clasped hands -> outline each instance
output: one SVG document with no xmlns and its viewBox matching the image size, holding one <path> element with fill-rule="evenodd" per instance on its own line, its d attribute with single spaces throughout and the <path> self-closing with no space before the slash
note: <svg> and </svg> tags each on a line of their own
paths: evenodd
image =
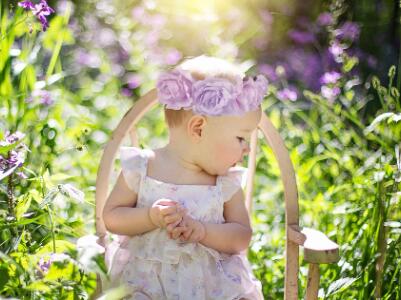
<svg viewBox="0 0 401 300">
<path fill-rule="evenodd" d="M 206 235 L 206 230 L 204 225 L 199 221 L 195 220 L 188 215 L 186 209 L 181 206 L 178 202 L 168 199 L 158 199 L 149 210 L 149 216 L 152 223 L 159 228 L 166 228 L 168 234 L 170 238 L 176 240 L 178 239 L 182 242 L 200 242 Z"/>
</svg>

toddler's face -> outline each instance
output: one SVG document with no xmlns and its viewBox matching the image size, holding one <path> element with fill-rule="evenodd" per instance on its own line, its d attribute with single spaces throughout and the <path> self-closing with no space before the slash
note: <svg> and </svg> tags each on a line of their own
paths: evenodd
<svg viewBox="0 0 401 300">
<path fill-rule="evenodd" d="M 226 174 L 229 168 L 234 166 L 243 160 L 243 157 L 249 153 L 249 142 L 252 131 L 256 129 L 261 117 L 261 109 L 255 111 L 249 112 L 241 116 L 233 116 L 207 117 L 207 123 L 202 132 L 202 141 L 199 145 L 199 150 L 203 151 L 203 155 L 202 168 L 211 175 L 222 175 Z"/>
</svg>

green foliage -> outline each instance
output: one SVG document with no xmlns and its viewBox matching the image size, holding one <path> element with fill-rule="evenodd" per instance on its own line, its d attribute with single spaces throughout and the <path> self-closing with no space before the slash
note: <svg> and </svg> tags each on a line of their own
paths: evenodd
<svg viewBox="0 0 401 300">
<path fill-rule="evenodd" d="M 131 8 L 140 6 L 137 1 L 111 1 L 109 6 L 98 9 L 97 1 L 77 3 L 74 11 L 68 4 L 65 10 L 52 16 L 48 30 L 41 33 L 35 19 L 20 8 L 5 7 L 2 0 L 0 10 L 0 141 L 6 139 L 6 131 L 25 133 L 25 137 L 15 143 L 0 146 L 0 155 L 7 158 L 24 143 L 28 149 L 24 164 L 9 170 L 0 177 L 0 296 L 24 299 L 88 299 L 96 287 L 95 273 L 105 273 L 105 263 L 99 252 L 88 253 L 76 244 L 78 238 L 94 231 L 94 188 L 97 168 L 102 150 L 116 124 L 135 99 L 153 86 L 156 73 L 170 52 L 178 49 L 185 55 L 204 53 L 232 58 L 239 53 L 245 58 L 244 68 L 251 66 L 265 55 L 251 43 L 260 38 L 272 43 L 272 47 L 284 47 L 282 35 L 270 34 L 267 24 L 261 23 L 258 9 L 262 2 L 252 5 L 236 1 L 234 15 L 224 14 L 220 19 L 207 10 L 214 6 L 208 2 L 193 2 L 165 1 L 155 8 L 148 7 L 145 23 L 133 18 Z M 395 81 L 400 79 L 400 68 L 390 67 L 386 80 L 373 75 L 366 83 L 354 74 L 361 59 L 345 51 L 341 56 L 341 78 L 334 85 L 339 88 L 339 95 L 329 101 L 321 92 L 303 91 L 306 101 L 290 102 L 277 100 L 279 88 L 288 86 L 283 66 L 275 69 L 281 83 L 269 86 L 269 93 L 264 102 L 264 110 L 283 136 L 297 175 L 301 225 L 321 230 L 340 245 L 341 261 L 336 265 L 322 266 L 320 297 L 330 299 L 400 299 L 401 255 L 401 226 L 400 203 L 401 162 L 400 155 L 401 125 L 400 90 Z M 255 234 L 249 253 L 255 275 L 262 281 L 265 299 L 282 299 L 284 291 L 284 273 L 285 213 L 278 165 L 269 146 L 262 143 L 258 154 L 253 222 Z M 158 147 L 165 142 L 167 134 L 160 109 L 153 109 L 139 126 L 138 133 L 143 146 Z M 291 21 L 285 14 L 274 13 L 275 23 L 280 33 L 287 33 Z M 128 84 L 127 73 L 140 76 L 141 85 L 129 89 L 129 96 L 121 95 Z M 158 13 L 170 20 L 155 32 L 150 24 Z M 305 294 L 307 265 L 302 263 L 300 271 L 300 295 Z M 370 117 L 366 112 L 372 101 L 381 105 Z M 232 4 L 220 2 L 215 10 L 225 13 Z M 101 33 L 113 31 L 112 42 L 101 40 Z M 110 297 L 119 298 L 125 291 L 117 289 L 107 292 Z M 191 16 L 200 16 L 206 11 L 208 18 L 190 23 Z M 333 11 L 333 16 L 336 22 L 345 11 Z M 284 4 L 273 2 L 276 11 Z M 17 171 L 22 171 L 28 178 L 20 177 Z M 330 39 L 335 33 L 335 28 L 331 28 Z M 144 42 L 148 36 L 153 45 Z M 81 52 L 87 55 L 78 60 Z M 30 33 L 30 23 L 35 30 Z"/>
<path fill-rule="evenodd" d="M 60 51 L 62 46 L 73 42 L 72 34 L 66 25 L 69 20 L 69 9 L 62 15 L 57 15 L 51 21 L 49 30 L 45 33 L 28 32 L 26 13 L 18 7 L 13 14 L 1 13 L 0 62 L 0 97 L 1 101 L 0 136 L 3 142 L 0 148 L 1 159 L 12 159 L 15 152 L 25 156 L 23 165 L 16 165 L 4 172 L 2 164 L 0 191 L 0 296 L 22 299 L 88 299 L 96 286 L 96 277 L 94 271 L 86 269 L 81 260 L 83 254 L 74 244 L 76 238 L 84 234 L 84 225 L 77 209 L 84 201 L 81 192 L 72 185 L 62 181 L 69 180 L 74 176 L 65 176 L 59 169 L 55 172 L 51 168 L 61 156 L 56 144 L 58 133 L 63 124 L 63 100 L 59 98 L 57 103 L 52 99 L 61 87 L 59 80 L 64 76 L 60 65 Z M 13 143 L 4 143 L 7 137 L 6 131 L 13 133 L 18 131 L 25 133 L 25 137 Z M 18 174 L 18 170 L 26 174 Z"/>
<path fill-rule="evenodd" d="M 285 139 L 296 170 L 300 199 L 301 226 L 316 228 L 328 234 L 329 238 L 339 243 L 341 260 L 337 265 L 321 266 L 322 275 L 319 296 L 331 299 L 367 299 L 380 296 L 384 299 L 399 299 L 398 279 L 401 275 L 399 255 L 401 251 L 400 211 L 401 189 L 400 132 L 401 128 L 399 98 L 395 99 L 390 94 L 398 95 L 399 91 L 391 84 L 396 70 L 392 67 L 389 73 L 390 85 L 384 88 L 376 77 L 372 79 L 373 90 L 357 90 L 351 99 L 346 96 L 345 86 L 341 86 L 343 93 L 339 95 L 337 102 L 329 103 L 319 94 L 305 91 L 305 95 L 313 104 L 307 109 L 302 109 L 296 104 L 275 100 L 275 92 L 268 97 L 268 114 Z M 283 253 L 284 241 L 280 237 L 284 236 L 284 210 L 272 199 L 282 199 L 282 191 L 271 181 L 277 181 L 276 166 L 271 165 L 272 155 L 265 147 L 258 159 L 258 177 L 256 193 L 258 202 L 255 206 L 256 214 L 254 221 L 257 232 L 250 256 L 256 267 L 255 273 L 263 282 L 268 299 L 281 298 L 284 279 L 283 264 L 274 261 L 275 254 Z M 383 98 L 383 106 L 372 120 L 363 120 L 360 113 L 370 97 Z M 305 282 L 303 278 L 300 294 L 304 294 Z M 343 85 L 347 84 L 347 75 L 343 74 Z M 306 264 L 300 272 L 306 275 Z"/>
</svg>

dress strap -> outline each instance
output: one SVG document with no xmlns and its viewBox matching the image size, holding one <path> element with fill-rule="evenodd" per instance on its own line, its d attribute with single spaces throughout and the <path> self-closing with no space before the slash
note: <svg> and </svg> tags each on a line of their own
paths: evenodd
<svg viewBox="0 0 401 300">
<path fill-rule="evenodd" d="M 141 149 L 136 147 L 120 147 L 120 159 L 122 171 L 123 175 L 128 186 L 133 191 L 138 193 L 141 180 L 145 175 L 146 177 L 148 159 L 151 154 L 151 151 L 145 149 Z"/>
<path fill-rule="evenodd" d="M 220 187 L 221 193 L 223 198 L 223 202 L 229 201 L 232 197 L 240 188 L 244 188 L 246 183 L 247 168 L 241 167 L 234 167 L 229 169 L 226 175 L 218 176 L 217 183 Z"/>
</svg>

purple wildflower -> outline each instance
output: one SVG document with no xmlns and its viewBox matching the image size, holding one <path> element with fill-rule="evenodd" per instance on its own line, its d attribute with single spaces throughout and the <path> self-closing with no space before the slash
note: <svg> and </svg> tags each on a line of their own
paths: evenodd
<svg viewBox="0 0 401 300">
<path fill-rule="evenodd" d="M 127 82 L 128 86 L 130 89 L 134 89 L 138 87 L 141 83 L 141 79 L 140 78 L 137 74 L 132 74 L 132 73 L 128 75 Z"/>
<path fill-rule="evenodd" d="M 336 40 L 330 45 L 329 50 L 329 51 L 333 56 L 336 62 L 339 58 L 343 53 L 345 48 Z"/>
<path fill-rule="evenodd" d="M 26 174 L 21 171 L 17 171 L 19 172 L 16 172 L 16 175 L 20 177 L 22 179 L 27 179 L 28 177 Z"/>
<path fill-rule="evenodd" d="M 327 12 L 323 12 L 325 13 L 322 13 L 318 16 L 317 21 L 318 25 L 323 26 L 327 26 L 332 24 L 333 22 L 333 18 L 331 14 Z"/>
<path fill-rule="evenodd" d="M 47 16 L 55 12 L 47 3 L 46 0 L 40 0 L 40 3 L 35 5 L 30 1 L 23 1 L 18 3 L 18 6 L 22 7 L 27 10 L 31 10 L 32 12 L 40 22 L 42 25 L 42 30 L 45 31 L 49 26 L 47 19 Z"/>
<path fill-rule="evenodd" d="M 54 102 L 54 98 L 53 100 L 52 95 L 49 91 L 45 90 L 34 90 L 31 95 L 26 101 L 29 103 L 33 102 L 34 98 L 35 100 L 39 100 L 39 103 L 44 106 L 51 106 Z"/>
<path fill-rule="evenodd" d="M 6 138 L 2 141 L 0 141 L 0 146 L 7 146 L 15 143 L 19 141 L 25 137 L 25 134 L 18 132 L 18 131 L 12 134 L 11 135 L 9 131 L 7 131 L 5 137 Z"/>
<path fill-rule="evenodd" d="M 297 94 L 295 90 L 296 89 L 290 88 L 284 88 L 284 89 L 277 92 L 277 98 L 282 101 L 290 100 L 291 101 L 296 101 L 297 99 Z"/>
<path fill-rule="evenodd" d="M 22 166 L 25 160 L 25 151 L 28 149 L 25 144 L 19 144 L 21 145 L 16 145 L 9 150 L 7 156 L 0 155 L 0 180 L 8 176 L 14 172 L 14 170 Z M 0 142 L 0 147 L 9 147 L 17 143 L 26 135 L 20 132 L 16 132 L 10 135 L 10 132 L 6 132 L 5 139 Z"/>
<path fill-rule="evenodd" d="M 102 62 L 102 61 L 98 55 L 94 55 L 93 53 L 89 53 L 87 52 L 83 49 L 78 49 L 75 53 L 75 59 L 79 65 L 87 66 L 91 68 L 98 68 L 101 66 Z"/>
<path fill-rule="evenodd" d="M 51 265 L 51 260 L 49 259 L 45 261 L 43 257 L 41 258 L 40 259 L 38 265 L 41 270 L 43 273 L 47 273 Z"/>
<path fill-rule="evenodd" d="M 175 65 L 182 57 L 182 53 L 176 49 L 173 49 L 169 51 L 166 56 L 165 59 L 166 64 L 171 65 Z"/>
<path fill-rule="evenodd" d="M 51 96 L 50 92 L 43 90 L 42 90 L 40 94 L 40 103 L 45 106 L 49 106 L 53 104 L 54 102 L 54 101 Z"/>
<path fill-rule="evenodd" d="M 36 17 L 38 18 L 42 25 L 42 30 L 45 31 L 49 27 L 48 22 L 46 16 L 50 15 L 50 14 L 55 12 L 52 8 L 48 6 L 47 2 L 45 0 L 41 0 L 40 3 L 35 5 L 35 9 L 33 10 L 32 10 Z"/>
<path fill-rule="evenodd" d="M 287 66 L 286 71 L 288 74 L 287 78 L 297 81 L 301 78 L 308 88 L 316 91 L 320 89 L 319 78 L 323 72 L 323 68 L 321 59 L 319 55 L 315 53 L 308 52 L 300 47 L 296 47 L 283 53 L 283 56 L 286 57 L 286 62 Z"/>
<path fill-rule="evenodd" d="M 323 84 L 334 84 L 341 78 L 341 74 L 335 71 L 330 71 L 332 72 L 327 72 L 323 74 L 323 75 L 320 79 L 320 83 Z"/>
<path fill-rule="evenodd" d="M 47 273 L 51 266 L 53 262 L 61 262 L 69 259 L 71 258 L 67 255 L 63 253 L 52 253 L 49 258 L 45 260 L 42 256 L 38 262 L 38 266 L 43 273 Z"/>
<path fill-rule="evenodd" d="M 341 91 L 339 87 L 333 87 L 333 88 L 325 86 L 322 86 L 321 89 L 321 93 L 323 97 L 327 99 L 331 102 L 333 102 L 336 96 L 337 97 L 340 93 Z"/>
<path fill-rule="evenodd" d="M 133 94 L 131 90 L 127 88 L 122 88 L 121 90 L 121 94 L 125 97 L 131 97 Z"/>
<path fill-rule="evenodd" d="M 12 150 L 8 152 L 8 156 L 6 157 L 0 155 L 0 180 L 1 180 L 6 177 L 13 173 L 16 169 L 22 166 L 25 160 L 25 156 L 23 152 L 19 151 Z"/>
<path fill-rule="evenodd" d="M 359 25 L 353 22 L 348 21 L 344 23 L 339 29 L 335 30 L 335 34 L 338 38 L 347 40 L 354 41 L 359 37 L 360 31 Z"/>
<path fill-rule="evenodd" d="M 291 30 L 288 34 L 291 39 L 295 42 L 299 44 L 305 44 L 312 43 L 315 41 L 315 37 L 314 34 L 309 32 L 296 30 Z"/>
<path fill-rule="evenodd" d="M 34 9 L 34 4 L 30 1 L 21 1 L 23 2 L 19 2 L 18 5 L 19 6 L 25 9 L 26 10 L 30 10 Z"/>
<path fill-rule="evenodd" d="M 259 65 L 259 72 L 265 75 L 266 75 L 267 79 L 272 82 L 277 80 L 278 78 L 278 77 L 275 71 L 275 67 L 272 66 L 268 64 L 263 64 Z"/>
</svg>

